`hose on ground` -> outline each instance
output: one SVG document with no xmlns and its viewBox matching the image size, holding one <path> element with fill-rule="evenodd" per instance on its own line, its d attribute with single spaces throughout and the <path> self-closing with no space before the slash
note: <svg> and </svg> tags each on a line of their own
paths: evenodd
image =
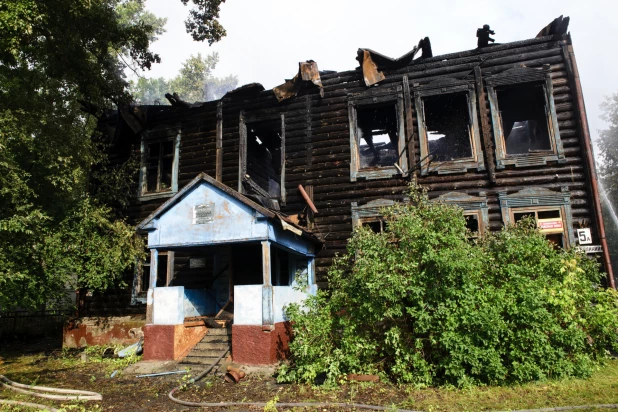
<svg viewBox="0 0 618 412">
<path fill-rule="evenodd" d="M 102 395 L 98 393 L 94 392 L 70 389 L 54 388 L 42 386 L 28 385 L 21 384 L 10 380 L 4 376 L 0 374 L 0 384 L 6 388 L 25 394 L 37 397 L 56 400 L 93 400 L 98 401 L 102 400 Z M 64 395 L 56 395 L 45 393 L 44 392 L 58 393 Z"/>
<path fill-rule="evenodd" d="M 393 411 L 392 405 L 388 407 L 384 406 L 350 403 L 334 403 L 326 402 L 322 403 L 314 402 L 300 402 L 296 403 L 276 403 L 276 406 L 286 408 L 305 407 L 314 408 L 327 408 L 332 407 L 365 409 L 382 411 L 386 410 Z M 248 407 L 252 406 L 264 408 L 269 404 L 263 402 L 222 402 L 218 403 L 210 402 L 196 402 L 184 401 L 174 397 L 175 392 L 180 389 L 180 385 L 171 390 L 168 396 L 172 401 L 185 406 L 198 407 Z M 598 404 L 594 405 L 570 406 L 552 407 L 548 408 L 517 410 L 510 412 L 547 412 L 602 408 L 609 409 L 618 409 L 618 404 Z M 206 370 L 196 377 L 190 380 L 189 383 L 194 383 L 200 380 L 209 373 L 228 352 L 230 350 L 226 349 L 222 353 Z M 422 412 L 424 411 L 401 409 L 394 409 L 400 412 Z"/>
<path fill-rule="evenodd" d="M 45 405 L 27 402 L 18 401 L 6 400 L 0 399 L 0 404 L 4 404 L 22 406 L 44 410 L 46 410 L 52 412 L 59 412 L 59 410 Z"/>
<path fill-rule="evenodd" d="M 42 386 L 30 385 L 25 385 L 13 381 L 0 374 L 0 385 L 8 389 L 24 394 L 47 399 L 68 401 L 69 400 L 79 400 L 83 401 L 92 400 L 98 401 L 102 400 L 102 395 L 98 393 L 94 392 L 70 389 L 55 388 Z M 49 406 L 33 403 L 0 399 L 0 403 L 4 404 L 26 406 L 54 412 L 59 410 Z M 56 395 L 52 393 L 61 394 Z"/>
<path fill-rule="evenodd" d="M 317 408 L 336 407 L 378 410 L 394 410 L 390 407 L 351 403 L 320 403 L 307 402 L 303 403 L 276 403 L 276 406 L 283 407 L 306 407 Z M 174 397 L 175 392 L 180 389 L 180 385 L 171 390 L 168 396 L 172 401 L 185 406 L 200 407 L 219 407 L 248 406 L 263 407 L 267 406 L 267 403 L 261 402 L 225 402 L 219 403 L 197 402 L 184 401 Z M 208 374 L 229 351 L 227 348 L 207 369 L 195 378 L 190 380 L 189 383 L 194 383 L 198 381 Z M 422 412 L 412 410 L 398 409 L 398 411 L 405 412 Z"/>
</svg>

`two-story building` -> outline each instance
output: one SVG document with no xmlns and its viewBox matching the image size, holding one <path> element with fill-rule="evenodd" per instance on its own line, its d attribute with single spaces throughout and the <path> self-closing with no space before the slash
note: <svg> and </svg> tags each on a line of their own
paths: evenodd
<svg viewBox="0 0 618 412">
<path fill-rule="evenodd" d="M 597 252 L 608 273 L 607 285 L 614 287 L 602 220 L 596 173 L 580 80 L 566 18 L 559 17 L 532 39 L 502 44 L 480 44 L 476 49 L 433 57 L 428 37 L 423 39 L 407 54 L 395 60 L 368 49 L 357 50 L 358 68 L 342 72 L 320 72 L 315 61 L 300 62 L 295 77 L 270 91 L 255 83 L 238 88 L 217 101 L 188 104 L 170 96 L 171 106 L 145 106 L 124 108 L 101 123 L 109 131 L 113 161 L 120 163 L 135 155 L 142 161 L 133 201 L 126 214 L 148 238 L 151 258 L 139 266 L 132 287 L 115 302 L 114 313 L 147 312 L 148 324 L 182 325 L 184 318 L 209 316 L 232 323 L 233 356 L 249 363 L 267 363 L 276 359 L 275 354 L 250 362 L 257 351 L 240 342 L 268 353 L 284 338 L 279 325 L 285 322 L 281 307 L 322 285 L 334 255 L 343 252 L 355 226 L 368 224 L 376 231 L 382 230 L 380 207 L 404 200 L 411 179 L 428 188 L 430 197 L 462 206 L 474 232 L 494 231 L 525 216 L 533 216 L 546 236 L 562 247 L 578 246 L 578 229 L 590 229 L 588 252 Z M 85 304 L 92 314 L 105 314 L 110 301 L 93 299 Z M 293 286 L 307 281 L 304 293 Z M 171 357 L 185 356 L 182 348 Z"/>
</svg>

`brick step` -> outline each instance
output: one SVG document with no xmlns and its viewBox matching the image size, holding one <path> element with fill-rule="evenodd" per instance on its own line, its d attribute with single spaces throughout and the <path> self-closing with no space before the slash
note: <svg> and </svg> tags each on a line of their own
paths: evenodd
<svg viewBox="0 0 618 412">
<path fill-rule="evenodd" d="M 224 349 L 228 349 L 231 347 L 230 346 L 229 342 L 205 342 L 204 340 L 200 342 L 191 350 L 193 351 L 197 350 L 202 351 L 206 350 L 223 351 Z"/>
<path fill-rule="evenodd" d="M 231 328 L 209 328 L 206 337 L 211 336 L 231 336 L 232 332 Z"/>
<path fill-rule="evenodd" d="M 215 358 L 221 355 L 222 351 L 225 349 L 229 349 L 229 345 L 227 348 L 217 349 L 216 350 L 212 349 L 198 349 L 196 348 L 192 349 L 188 356 L 209 357 L 213 357 Z"/>
<path fill-rule="evenodd" d="M 179 363 L 182 364 L 196 364 L 210 366 L 216 359 L 217 361 L 217 357 L 209 358 L 211 357 L 204 357 L 192 356 L 190 355 L 186 357 Z"/>
</svg>

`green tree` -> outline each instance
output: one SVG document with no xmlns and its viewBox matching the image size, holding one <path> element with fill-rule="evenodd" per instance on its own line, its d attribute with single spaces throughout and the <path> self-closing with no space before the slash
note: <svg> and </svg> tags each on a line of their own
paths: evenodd
<svg viewBox="0 0 618 412">
<path fill-rule="evenodd" d="M 423 385 L 451 384 L 461 386 L 480 384 L 504 384 L 568 376 L 589 376 L 597 363 L 603 359 L 607 350 L 618 350 L 618 296 L 615 290 L 597 288 L 601 277 L 596 263 L 574 250 L 556 250 L 529 220 L 474 242 L 470 241 L 461 209 L 429 201 L 424 193 L 414 190 L 409 194 L 412 202 L 385 210 L 386 231 L 376 234 L 364 226 L 356 230 L 348 245 L 348 254 L 336 259 L 329 273 L 329 289 L 307 299 L 305 306 L 291 305 L 286 311 L 293 325 L 292 364 L 279 369 L 279 380 L 313 383 L 318 375 L 324 375 L 327 383 L 333 384 L 349 373 L 379 373 L 396 382 Z"/>
<path fill-rule="evenodd" d="M 131 85 L 131 92 L 138 104 L 170 104 L 163 96 L 167 93 L 177 93 L 181 99 L 188 102 L 209 101 L 219 99 L 227 92 L 237 87 L 238 79 L 236 75 L 230 75 L 223 78 L 214 77 L 212 73 L 219 61 L 219 54 L 215 52 L 204 57 L 199 53 L 195 56 L 190 56 L 183 64 L 178 75 L 168 81 L 163 78 L 140 79 Z"/>
<path fill-rule="evenodd" d="M 134 70 L 146 70 L 160 58 L 149 50 L 150 42 L 162 32 L 164 21 L 145 11 L 142 0 L 8 0 L 0 3 L 0 143 L 0 309 L 25 308 L 61 301 L 65 289 L 87 288 L 98 292 L 122 281 L 122 273 L 131 266 L 142 250 L 141 241 L 135 237 L 133 228 L 118 217 L 108 206 L 126 203 L 126 177 L 134 173 L 131 163 L 112 168 L 104 153 L 105 142 L 94 133 L 98 119 L 85 113 L 81 102 L 87 102 L 88 112 L 99 117 L 106 108 L 131 102 L 123 69 L 130 65 Z M 198 10 L 209 7 L 211 17 L 217 18 L 220 1 L 213 0 L 196 3 Z M 90 191 L 94 169 L 98 180 L 108 182 L 110 187 Z M 215 30 L 212 37 L 205 36 L 202 40 L 217 41 L 224 32 Z M 202 22 L 211 27 L 214 22 Z"/>
</svg>

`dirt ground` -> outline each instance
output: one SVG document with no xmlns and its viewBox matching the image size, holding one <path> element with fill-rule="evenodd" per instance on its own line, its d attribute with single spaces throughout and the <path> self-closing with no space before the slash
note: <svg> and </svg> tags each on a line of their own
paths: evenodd
<svg viewBox="0 0 618 412">
<path fill-rule="evenodd" d="M 4 345 L 0 351 L 0 373 L 13 381 L 26 384 L 93 391 L 103 394 L 103 401 L 82 403 L 53 401 L 25 396 L 6 389 L 0 389 L 0 399 L 7 399 L 39 403 L 69 410 L 100 411 L 192 411 L 201 409 L 180 405 L 170 400 L 167 395 L 174 387 L 185 386 L 174 396 L 185 401 L 214 403 L 225 402 L 342 402 L 368 403 L 389 406 L 403 402 L 406 397 L 398 394 L 395 388 L 382 384 L 357 384 L 336 390 L 326 390 L 310 386 L 291 384 L 278 384 L 273 377 L 257 373 L 249 374 L 237 384 L 227 383 L 222 377 L 209 375 L 195 384 L 187 384 L 190 378 L 196 376 L 201 372 L 201 368 L 191 370 L 186 374 L 139 378 L 133 373 L 119 360 L 91 356 L 83 363 L 80 351 L 63 351 L 53 340 L 34 344 L 18 344 Z M 210 411 L 249 410 L 264 410 L 264 407 L 234 406 L 203 408 Z M 28 411 L 28 408 L 19 408 L 0 405 L 0 411 Z M 312 407 L 291 409 L 278 407 L 278 411 L 289 410 L 316 410 Z M 325 411 L 352 410 L 348 408 L 319 408 Z M 186 365 L 171 366 L 175 370 L 182 370 Z M 112 377 L 113 371 L 119 371 Z"/>
<path fill-rule="evenodd" d="M 237 384 L 227 383 L 219 376 L 210 376 L 194 384 L 188 384 L 189 379 L 199 374 L 200 369 L 194 369 L 185 374 L 143 378 L 135 377 L 143 363 L 128 366 L 127 361 L 101 356 L 101 350 L 88 352 L 88 359 L 84 362 L 80 351 L 63 351 L 55 339 L 31 344 L 0 345 L 0 373 L 13 381 L 28 384 L 95 391 L 103 395 L 102 402 L 62 402 L 30 397 L 5 389 L 0 389 L 0 398 L 40 403 L 69 411 L 192 411 L 197 410 L 220 411 L 255 411 L 259 410 L 278 411 L 302 411 L 317 410 L 324 411 L 355 410 L 351 408 L 329 407 L 286 408 L 275 406 L 275 402 L 322 402 L 359 403 L 403 408 L 412 410 L 443 411 L 510 410 L 562 406 L 618 403 L 618 360 L 611 361 L 589 380 L 575 379 L 555 382 L 549 381 L 502 388 L 485 387 L 464 389 L 444 388 L 419 388 L 411 386 L 397 386 L 386 383 L 348 383 L 334 389 L 308 385 L 278 384 L 272 376 L 252 372 Z M 168 393 L 177 386 L 185 386 L 175 396 L 180 399 L 195 402 L 271 402 L 268 408 L 247 406 L 199 408 L 180 405 L 168 399 Z M 0 411 L 31 411 L 27 408 L 0 405 Z M 168 370 L 180 370 L 184 365 L 167 365 Z"/>
</svg>

